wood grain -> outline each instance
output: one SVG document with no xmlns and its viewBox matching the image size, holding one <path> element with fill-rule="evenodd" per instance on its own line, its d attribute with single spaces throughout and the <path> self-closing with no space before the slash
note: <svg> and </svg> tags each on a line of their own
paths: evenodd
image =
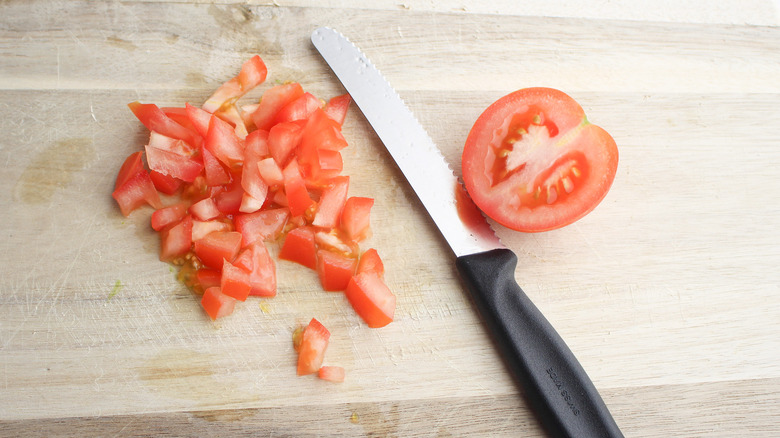
<svg viewBox="0 0 780 438">
<path fill-rule="evenodd" d="M 543 436 L 517 387 L 512 384 L 458 280 L 448 248 L 359 111 L 353 107 L 345 125 L 345 172 L 352 176 L 350 194 L 375 197 L 372 244 L 388 266 L 387 280 L 398 296 L 397 321 L 381 331 L 366 328 L 339 294 L 322 293 L 312 272 L 279 262 L 279 297 L 245 302 L 232 316 L 214 325 L 204 316 L 196 300 L 157 259 L 158 243 L 148 224 L 149 209 L 123 219 L 109 195 L 121 159 L 142 147 L 147 134 L 125 106 L 134 99 L 171 106 L 202 102 L 216 86 L 233 75 L 250 54 L 259 53 L 269 66 L 269 82 L 248 97 L 253 100 L 276 81 L 295 80 L 323 99 L 343 91 L 307 40 L 315 26 L 332 25 L 356 41 L 393 83 L 459 173 L 461 145 L 477 115 L 497 97 L 524 86 L 551 86 L 568 92 L 583 105 L 590 121 L 607 129 L 619 144 L 621 160 L 614 186 L 600 207 L 574 225 L 552 232 L 524 236 L 496 226 L 497 234 L 521 257 L 516 279 L 564 337 L 593 379 L 627 437 L 779 435 L 780 375 L 780 181 L 775 173 L 780 160 L 780 21 L 774 1 L 632 3 L 624 9 L 602 1 L 526 3 L 510 2 L 277 2 L 272 3 L 0 1 L 0 231 L 0 436 L 152 435 L 415 436 Z M 327 361 L 347 368 L 347 381 L 340 385 L 295 376 L 291 332 L 316 315 L 333 333 Z"/>
</svg>

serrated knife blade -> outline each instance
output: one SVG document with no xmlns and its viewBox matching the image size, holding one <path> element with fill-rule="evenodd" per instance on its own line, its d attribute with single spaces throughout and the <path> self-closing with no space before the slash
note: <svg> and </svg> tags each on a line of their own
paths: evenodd
<svg viewBox="0 0 780 438">
<path fill-rule="evenodd" d="M 332 29 L 323 26 L 311 34 L 312 43 L 336 75 L 386 147 L 456 255 L 456 266 L 508 367 L 545 428 L 553 436 L 585 438 L 590 437 L 619 437 L 623 436 L 594 385 L 567 345 L 515 281 L 516 255 L 503 246 L 485 219 L 481 216 L 464 221 L 459 211 L 476 207 L 458 204 L 471 202 L 468 197 L 458 197 L 461 186 L 440 151 L 397 93 L 363 53 L 343 35 Z"/>
</svg>

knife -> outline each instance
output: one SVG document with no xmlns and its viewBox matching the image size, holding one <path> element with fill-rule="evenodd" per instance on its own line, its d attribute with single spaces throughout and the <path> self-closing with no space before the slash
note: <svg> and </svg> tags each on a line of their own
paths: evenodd
<svg viewBox="0 0 780 438">
<path fill-rule="evenodd" d="M 619 437 L 623 436 L 596 388 L 565 342 L 517 284 L 514 275 L 517 262 L 517 256 L 502 244 L 481 214 L 463 215 L 464 211 L 477 211 L 468 196 L 461 196 L 465 191 L 435 144 L 400 97 L 363 53 L 345 37 L 333 29 L 322 27 L 313 32 L 311 38 L 313 44 L 336 75 L 384 144 L 455 254 L 457 268 L 508 367 L 548 433 L 556 437 Z"/>
</svg>

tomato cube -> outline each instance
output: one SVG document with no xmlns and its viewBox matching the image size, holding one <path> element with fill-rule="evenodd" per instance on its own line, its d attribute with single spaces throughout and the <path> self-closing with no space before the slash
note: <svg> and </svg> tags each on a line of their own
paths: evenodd
<svg viewBox="0 0 780 438">
<path fill-rule="evenodd" d="M 297 372 L 298 376 L 316 373 L 321 368 L 329 341 L 330 333 L 318 320 L 313 318 L 304 330 L 298 352 Z"/>
<path fill-rule="evenodd" d="M 374 203 L 373 198 L 357 197 L 350 197 L 345 203 L 341 214 L 340 223 L 341 228 L 351 240 L 358 242 L 371 236 L 370 221 L 370 211 Z"/>
<path fill-rule="evenodd" d="M 342 125 L 345 119 L 351 100 L 351 96 L 347 94 L 342 95 L 331 98 L 325 106 L 324 110 L 328 117 L 335 121 L 340 125 Z"/>
<path fill-rule="evenodd" d="M 206 267 L 219 270 L 223 268 L 223 259 L 232 263 L 236 257 L 240 249 L 241 243 L 241 234 L 234 231 L 215 231 L 194 242 L 194 252 Z"/>
<path fill-rule="evenodd" d="M 377 274 L 373 272 L 366 272 L 358 274 L 351 279 L 346 289 L 345 294 L 348 300 L 358 315 L 366 322 L 369 327 L 376 328 L 383 327 L 393 321 L 394 314 L 396 303 L 396 297 Z"/>
<path fill-rule="evenodd" d="M 384 265 L 376 249 L 371 248 L 363 253 L 360 258 L 357 268 L 357 273 L 372 272 L 376 274 L 381 278 L 384 276 Z"/>
<path fill-rule="evenodd" d="M 222 293 L 240 301 L 245 301 L 251 291 L 251 287 L 248 273 L 239 267 L 235 266 L 226 260 L 224 260 L 221 274 L 220 289 Z"/>
<path fill-rule="evenodd" d="M 237 231 L 241 233 L 242 237 L 242 246 L 246 246 L 258 240 L 273 240 L 279 237 L 290 215 L 288 208 L 277 208 L 275 209 L 266 209 L 252 213 L 235 215 L 234 220 Z"/>
<path fill-rule="evenodd" d="M 283 170 L 284 183 L 284 187 L 290 211 L 292 216 L 300 216 L 304 214 L 308 208 L 314 204 L 309 194 L 304 181 L 302 177 L 296 160 L 292 160 Z"/>
<path fill-rule="evenodd" d="M 315 235 L 314 230 L 310 227 L 303 226 L 292 230 L 288 232 L 279 254 L 279 258 L 297 263 L 312 269 L 317 269 L 317 250 L 315 242 Z"/>
<path fill-rule="evenodd" d="M 217 217 L 221 214 L 215 202 L 212 198 L 205 198 L 195 203 L 190 207 L 190 211 L 195 218 L 201 221 L 208 221 Z"/>
<path fill-rule="evenodd" d="M 251 116 L 257 129 L 262 130 L 269 130 L 274 124 L 276 116 L 280 109 L 304 94 L 303 87 L 298 83 L 293 82 L 272 87 L 264 92 L 257 109 Z"/>
<path fill-rule="evenodd" d="M 178 204 L 158 209 L 151 215 L 151 226 L 156 231 L 160 231 L 167 227 L 180 221 L 186 216 L 186 206 L 183 204 Z"/>
<path fill-rule="evenodd" d="M 319 227 L 328 228 L 334 228 L 339 224 L 339 220 L 346 201 L 349 184 L 349 177 L 344 176 L 335 178 L 329 187 L 324 190 L 320 199 L 317 210 L 312 224 Z"/>
<path fill-rule="evenodd" d="M 117 179 L 117 183 L 122 179 L 122 184 L 111 194 L 118 204 L 123 215 L 128 216 L 131 212 L 145 204 L 148 204 L 155 208 L 162 208 L 162 203 L 148 172 L 142 168 L 134 174 L 127 176 L 121 175 Z"/>
<path fill-rule="evenodd" d="M 222 293 L 219 287 L 210 287 L 204 291 L 201 301 L 201 305 L 212 320 L 229 315 L 233 312 L 236 301 L 235 299 Z"/>
<path fill-rule="evenodd" d="M 302 127 L 300 122 L 284 122 L 275 125 L 271 128 L 268 134 L 268 145 L 271 156 L 280 167 L 286 165 L 289 160 L 291 154 L 298 145 L 301 137 Z"/>
<path fill-rule="evenodd" d="M 357 264 L 357 260 L 343 255 L 320 249 L 317 253 L 317 271 L 322 286 L 325 291 L 342 291 L 346 289 L 352 277 L 355 273 Z"/>
<path fill-rule="evenodd" d="M 160 255 L 159 257 L 161 261 L 171 261 L 188 253 L 192 247 L 192 231 L 193 221 L 191 216 L 187 215 L 177 224 L 160 232 L 161 244 Z"/>
</svg>

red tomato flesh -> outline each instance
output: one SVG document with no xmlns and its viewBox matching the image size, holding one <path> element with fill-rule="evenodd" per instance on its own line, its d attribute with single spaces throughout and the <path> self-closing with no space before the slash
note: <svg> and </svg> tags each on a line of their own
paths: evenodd
<svg viewBox="0 0 780 438">
<path fill-rule="evenodd" d="M 201 305 L 212 320 L 226 316 L 232 313 L 234 309 L 236 301 L 235 299 L 222 293 L 219 287 L 210 287 L 204 291 L 201 301 Z"/>
<path fill-rule="evenodd" d="M 351 278 L 346 290 L 345 295 L 355 311 L 366 323 L 370 328 L 378 328 L 383 327 L 393 321 L 396 304 L 396 297 L 390 290 L 380 277 L 375 272 L 362 272 Z"/>
<path fill-rule="evenodd" d="M 172 224 L 178 223 L 186 215 L 187 209 L 184 204 L 178 204 L 171 206 L 162 208 L 155 211 L 151 217 L 151 226 L 156 231 L 160 231 Z"/>
<path fill-rule="evenodd" d="M 221 274 L 220 285 L 220 289 L 222 293 L 240 301 L 245 301 L 249 295 L 251 288 L 248 272 L 232 264 L 226 260 L 224 260 Z"/>
<path fill-rule="evenodd" d="M 370 221 L 370 211 L 375 201 L 371 198 L 361 197 L 351 197 L 346 200 L 341 214 L 340 223 L 341 229 L 346 233 L 347 237 L 354 241 L 361 241 L 371 236 Z"/>
<path fill-rule="evenodd" d="M 376 249 L 372 248 L 363 253 L 360 258 L 357 268 L 357 273 L 370 272 L 374 273 L 381 278 L 384 276 L 384 265 Z"/>
<path fill-rule="evenodd" d="M 576 221 L 591 211 L 606 195 L 614 179 L 618 162 L 618 150 L 612 137 L 601 128 L 588 122 L 583 110 L 575 100 L 561 91 L 548 88 L 529 88 L 519 90 L 501 98 L 483 112 L 470 131 L 462 155 L 462 167 L 465 186 L 474 202 L 485 214 L 501 224 L 518 231 L 535 232 L 556 229 Z"/>
<path fill-rule="evenodd" d="M 127 105 L 151 133 L 144 150 L 129 155 L 120 168 L 112 194 L 124 216 L 146 203 L 155 208 L 150 224 L 160 237 L 160 259 L 180 267 L 179 280 L 202 296 L 201 305 L 212 320 L 231 314 L 237 301 L 248 300 L 249 296 L 272 297 L 277 293 L 276 264 L 265 242 L 273 245 L 284 235 L 278 258 L 301 264 L 317 272 L 324 291 L 344 291 L 353 307 L 372 328 L 386 325 L 393 317 L 395 298 L 383 281 L 384 266 L 373 248 L 358 258 L 360 241 L 370 236 L 369 215 L 374 199 L 348 196 L 349 177 L 341 174 L 344 166 L 341 150 L 348 145 L 341 131 L 352 97 L 347 94 L 331 98 L 327 104 L 294 82 L 268 88 L 257 103 L 239 104 L 238 99 L 265 80 L 268 69 L 257 55 L 243 64 L 240 72 L 217 89 L 200 108 L 187 104 L 179 108 L 134 102 Z M 344 368 L 321 365 L 330 333 L 314 318 L 300 336 L 298 374 L 313 374 L 330 381 L 344 381 Z M 170 206 L 163 206 L 159 192 L 178 197 Z M 144 152 L 148 166 L 144 167 Z"/>
<path fill-rule="evenodd" d="M 241 246 L 241 234 L 233 231 L 215 231 L 194 242 L 194 249 L 195 253 L 205 266 L 215 269 L 222 269 L 224 259 L 231 263 L 236 258 Z"/>
<path fill-rule="evenodd" d="M 317 247 L 315 241 L 315 231 L 310 227 L 299 227 L 288 232 L 279 254 L 280 259 L 291 261 L 300 264 L 313 270 L 317 268 Z"/>
<path fill-rule="evenodd" d="M 319 250 L 317 253 L 317 270 L 323 290 L 328 291 L 344 291 L 355 272 L 357 265 L 357 260 L 353 258 L 325 250 Z"/>
<path fill-rule="evenodd" d="M 345 368 L 338 366 L 322 366 L 318 371 L 318 377 L 323 380 L 338 383 L 343 382 L 345 378 Z"/>
<path fill-rule="evenodd" d="M 303 332 L 298 353 L 297 374 L 300 376 L 316 373 L 321 367 L 324 360 L 324 355 L 329 343 L 330 333 L 319 321 L 313 318 Z"/>
</svg>

